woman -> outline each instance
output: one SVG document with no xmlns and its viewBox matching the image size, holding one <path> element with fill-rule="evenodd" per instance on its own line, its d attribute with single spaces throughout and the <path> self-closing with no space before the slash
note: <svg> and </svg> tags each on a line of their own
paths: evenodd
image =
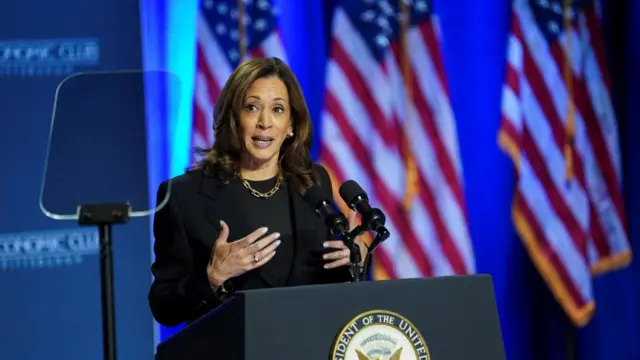
<svg viewBox="0 0 640 360">
<path fill-rule="evenodd" d="M 311 162 L 310 153 L 312 133 L 310 116 L 300 87 L 292 71 L 279 59 L 256 58 L 241 64 L 231 75 L 220 95 L 214 110 L 215 143 L 211 149 L 200 151 L 205 157 L 186 173 L 162 184 L 157 192 L 159 203 L 170 192 L 167 204 L 158 211 L 154 218 L 155 256 L 152 271 L 155 277 L 149 292 L 150 309 L 159 323 L 169 326 L 192 322 L 218 305 L 234 291 L 261 288 L 343 282 L 350 281 L 349 264 L 350 252 L 341 241 L 332 241 L 322 220 L 302 198 L 301 192 L 317 183 L 325 190 L 327 198 L 332 199 L 332 186 L 327 170 Z"/>
</svg>

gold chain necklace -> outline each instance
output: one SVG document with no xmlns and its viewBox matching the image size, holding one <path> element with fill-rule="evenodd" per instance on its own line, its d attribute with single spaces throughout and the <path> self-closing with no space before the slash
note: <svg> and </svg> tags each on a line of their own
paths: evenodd
<svg viewBox="0 0 640 360">
<path fill-rule="evenodd" d="M 251 187 L 251 186 L 247 180 L 243 179 L 239 173 L 236 173 L 236 174 L 243 184 L 250 192 L 253 196 L 260 198 L 269 198 L 273 196 L 279 189 L 281 185 L 282 179 L 283 178 L 281 174 L 278 174 L 278 177 L 275 185 L 272 189 L 265 193 L 260 192 Z"/>
</svg>

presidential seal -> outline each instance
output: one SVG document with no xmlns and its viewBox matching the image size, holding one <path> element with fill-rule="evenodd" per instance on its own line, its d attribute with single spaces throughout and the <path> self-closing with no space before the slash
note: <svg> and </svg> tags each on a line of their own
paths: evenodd
<svg viewBox="0 0 640 360">
<path fill-rule="evenodd" d="M 407 319 L 399 314 L 384 310 L 374 310 L 359 314 L 354 318 L 341 330 L 333 344 L 330 360 L 431 360 L 425 340 L 417 328 Z"/>
</svg>

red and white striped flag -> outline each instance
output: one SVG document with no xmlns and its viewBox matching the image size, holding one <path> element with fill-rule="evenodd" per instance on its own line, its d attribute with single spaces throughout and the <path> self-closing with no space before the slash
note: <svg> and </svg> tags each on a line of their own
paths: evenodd
<svg viewBox="0 0 640 360">
<path fill-rule="evenodd" d="M 252 57 L 278 57 L 287 64 L 287 58 L 277 25 L 277 11 L 270 0 L 245 1 L 241 0 L 229 0 L 223 1 L 203 0 L 198 12 L 197 25 L 197 65 L 195 80 L 194 110 L 192 132 L 192 147 L 208 148 L 213 144 L 214 138 L 212 129 L 214 104 L 229 76 L 240 62 Z"/>
<path fill-rule="evenodd" d="M 581 326 L 588 322 L 594 310 L 593 275 L 627 265 L 631 259 L 621 187 L 621 164 L 617 125 L 610 95 L 611 86 L 605 62 L 605 55 L 597 7 L 593 1 L 538 0 L 517 0 L 513 3 L 511 32 L 508 40 L 507 71 L 502 100 L 502 122 L 499 138 L 500 145 L 511 157 L 517 171 L 517 185 L 513 206 L 513 220 L 520 236 L 533 261 L 558 301 L 575 324 Z"/>
<path fill-rule="evenodd" d="M 345 180 L 352 179 L 358 182 L 369 195 L 371 203 L 385 212 L 391 236 L 375 253 L 373 274 L 375 279 L 419 277 L 471 273 L 475 272 L 475 263 L 467 223 L 455 121 L 449 98 L 440 45 L 440 36 L 437 18 L 434 14 L 431 1 L 417 0 L 409 2 L 402 0 L 390 1 L 344 0 L 334 12 L 330 57 L 327 66 L 326 94 L 321 145 L 321 160 L 331 174 L 336 188 Z M 344 212 L 348 210 L 336 191 L 336 199 Z"/>
</svg>

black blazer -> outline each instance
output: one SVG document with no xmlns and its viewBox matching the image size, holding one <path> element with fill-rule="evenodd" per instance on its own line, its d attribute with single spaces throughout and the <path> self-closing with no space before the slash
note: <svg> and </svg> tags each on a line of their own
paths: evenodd
<svg viewBox="0 0 640 360">
<path fill-rule="evenodd" d="M 155 278 L 149 290 L 149 303 L 154 318 L 163 325 L 174 326 L 184 322 L 192 322 L 221 303 L 212 291 L 207 278 L 206 269 L 214 244 L 220 230 L 219 220 L 225 209 L 236 204 L 216 202 L 216 194 L 226 189 L 217 178 L 206 175 L 202 172 L 196 171 L 179 176 L 162 183 L 158 190 L 158 202 L 165 198 L 170 180 L 170 193 L 168 203 L 155 214 L 153 227 L 155 259 L 151 270 Z M 295 238 L 295 250 L 289 286 L 342 282 L 350 281 L 348 266 L 330 270 L 324 269 L 322 255 L 328 251 L 323 248 L 323 242 L 330 239 L 329 232 L 322 219 L 292 186 L 288 186 Z M 244 275 L 242 284 L 247 288 L 270 287 L 269 279 L 257 269 Z M 332 184 L 327 171 L 319 165 L 314 165 L 314 175 L 329 199 L 333 199 Z"/>
</svg>

